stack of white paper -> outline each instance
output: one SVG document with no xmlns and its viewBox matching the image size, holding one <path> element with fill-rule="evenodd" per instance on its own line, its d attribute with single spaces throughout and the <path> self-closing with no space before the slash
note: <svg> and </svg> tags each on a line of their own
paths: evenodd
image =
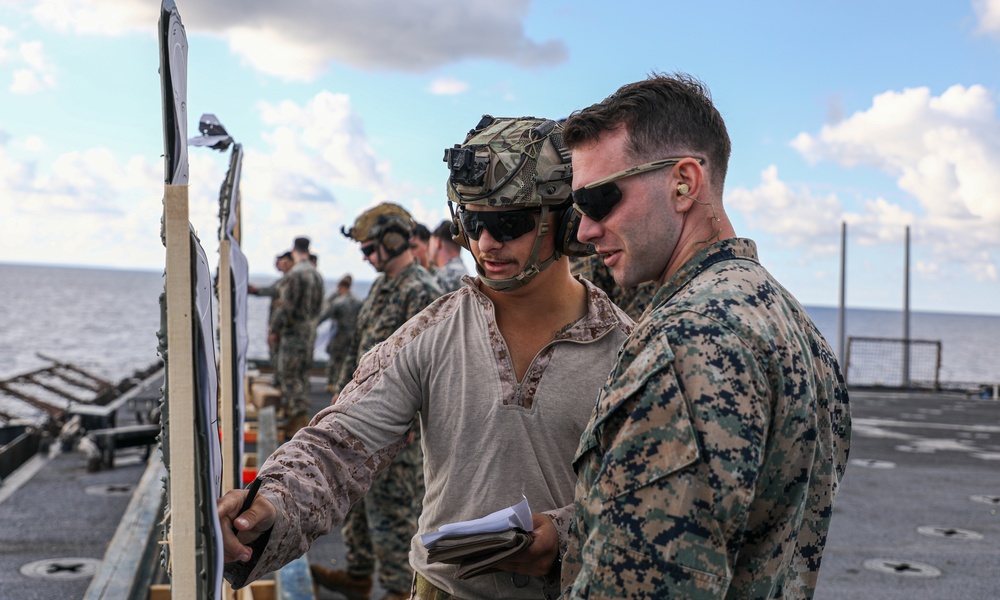
<svg viewBox="0 0 1000 600">
<path fill-rule="evenodd" d="M 522 496 L 524 500 L 516 505 L 503 509 L 477 519 L 453 523 L 445 524 L 436 532 L 421 535 L 421 540 L 426 549 L 432 549 L 438 540 L 445 538 L 471 534 L 500 532 L 513 527 L 519 528 L 530 532 L 533 528 L 532 514 L 526 497 Z"/>
</svg>

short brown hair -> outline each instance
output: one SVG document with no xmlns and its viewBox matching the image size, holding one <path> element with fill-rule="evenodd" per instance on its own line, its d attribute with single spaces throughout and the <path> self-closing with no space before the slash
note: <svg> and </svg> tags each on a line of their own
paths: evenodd
<svg viewBox="0 0 1000 600">
<path fill-rule="evenodd" d="M 452 246 L 456 249 L 460 249 L 462 247 L 457 243 L 455 242 L 451 231 L 453 224 L 451 220 L 443 220 L 433 232 L 432 236 L 442 241 L 445 245 Z"/>
<path fill-rule="evenodd" d="M 642 162 L 677 156 L 689 155 L 704 159 L 713 183 L 721 190 L 724 183 L 731 151 L 731 143 L 723 118 L 714 105 L 707 86 L 693 77 L 684 73 L 664 74 L 654 72 L 645 80 L 624 85 L 604 100 L 587 108 L 574 112 L 566 121 L 563 135 L 566 145 L 571 149 L 596 140 L 603 134 L 624 127 L 628 133 L 627 150 L 638 161 Z"/>
</svg>

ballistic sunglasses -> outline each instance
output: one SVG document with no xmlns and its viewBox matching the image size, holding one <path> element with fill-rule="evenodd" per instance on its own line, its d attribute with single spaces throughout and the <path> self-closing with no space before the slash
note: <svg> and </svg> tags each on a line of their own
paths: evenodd
<svg viewBox="0 0 1000 600">
<path fill-rule="evenodd" d="M 595 221 L 600 221 L 609 215 L 622 198 L 622 193 L 620 189 L 614 182 L 628 177 L 661 169 L 678 163 L 685 158 L 668 158 L 654 161 L 620 171 L 587 185 L 572 192 L 573 204 L 574 209 L 582 215 L 586 216 Z M 700 165 L 704 164 L 704 159 L 696 159 Z"/>
<path fill-rule="evenodd" d="M 377 248 L 377 243 L 370 243 L 372 244 L 362 245 L 361 247 L 361 251 L 364 257 L 369 256 L 375 252 Z"/>
<path fill-rule="evenodd" d="M 461 206 L 458 210 L 458 215 L 465 233 L 470 239 L 478 241 L 484 227 L 496 241 L 503 242 L 514 240 L 535 229 L 537 225 L 536 218 L 541 212 L 539 207 L 494 212 L 480 211 L 470 211 Z"/>
</svg>

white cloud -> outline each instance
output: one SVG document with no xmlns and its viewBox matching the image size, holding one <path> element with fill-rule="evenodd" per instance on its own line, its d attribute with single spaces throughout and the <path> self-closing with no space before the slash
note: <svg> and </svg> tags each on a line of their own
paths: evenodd
<svg viewBox="0 0 1000 600">
<path fill-rule="evenodd" d="M 1000 126 L 993 97 L 984 87 L 976 85 L 970 87 L 954 86 L 935 98 L 926 87 L 886 92 L 875 97 L 871 107 L 833 125 L 824 126 L 817 135 L 801 133 L 791 143 L 810 161 L 830 160 L 847 167 L 865 165 L 877 168 L 896 178 L 898 187 L 916 199 L 922 214 L 916 214 L 880 198 L 865 200 L 862 213 L 844 216 L 857 227 L 859 243 L 870 245 L 898 242 L 902 238 L 904 225 L 911 225 L 914 242 L 931 249 L 932 259 L 921 268 L 928 272 L 938 269 L 961 269 L 980 281 L 997 281 L 997 258 L 1000 254 L 1000 190 Z"/>
<path fill-rule="evenodd" d="M 1000 281 L 1000 274 L 996 262 L 992 260 L 988 253 L 984 252 L 980 252 L 971 257 L 968 269 L 973 275 L 977 282 L 995 282 Z"/>
<path fill-rule="evenodd" d="M 45 88 L 34 72 L 28 69 L 18 69 L 13 72 L 12 77 L 12 82 L 9 89 L 14 93 L 27 95 L 36 93 L 41 91 Z"/>
<path fill-rule="evenodd" d="M 853 211 L 845 209 L 836 195 L 816 195 L 805 186 L 791 184 L 781 180 L 776 167 L 772 165 L 761 172 L 760 184 L 752 189 L 738 187 L 727 193 L 725 201 L 731 212 L 738 210 L 749 230 L 740 233 L 791 251 L 796 263 L 804 265 L 839 252 L 841 222 L 847 222 L 849 244 L 865 248 L 864 255 L 871 256 L 871 252 L 881 253 L 886 248 L 899 249 L 903 243 L 906 227 L 910 226 L 912 247 L 926 250 L 925 258 L 914 262 L 914 270 L 924 281 L 940 281 L 970 278 L 979 283 L 994 283 L 1000 281 L 1000 243 L 997 239 L 995 227 L 958 226 L 954 221 L 935 222 L 919 216 L 881 197 L 862 201 L 860 210 Z M 821 280 L 829 273 L 815 272 L 816 279 Z"/>
<path fill-rule="evenodd" d="M 33 160 L 16 159 L 7 153 L 6 145 L 0 145 L 0 208 L 0 252 L 5 260 L 65 264 L 100 264 L 123 267 L 145 268 L 162 263 L 162 246 L 159 241 L 159 216 L 162 211 L 162 166 L 137 157 L 122 163 L 106 149 L 98 148 L 61 155 L 52 164 L 40 166 Z M 38 144 L 38 140 L 14 138 L 8 141 L 11 147 L 26 147 Z"/>
<path fill-rule="evenodd" d="M 16 197 L 12 194 L 28 186 L 32 175 L 33 166 L 28 163 L 16 161 L 10 157 L 6 147 L 12 141 L 9 135 L 0 130 L 0 189 L 3 193 L 3 198 L 9 198 L 14 202 L 0 202 L 0 206 L 7 204 L 12 205 L 16 203 Z"/>
<path fill-rule="evenodd" d="M 436 0 L 373 0 L 368 2 L 250 3 L 239 0 L 220 0 L 188 4 L 180 10 L 187 34 L 208 34 L 227 39 L 231 49 L 260 71 L 289 80 L 312 80 L 333 60 L 364 69 L 421 72 L 469 58 L 497 60 L 527 67 L 555 65 L 567 60 L 567 45 L 558 39 L 539 42 L 527 38 L 523 25 L 531 0 L 515 0 L 500 4 L 487 0 L 468 0 L 462 3 L 443 3 Z M 128 32 L 147 32 L 158 17 L 158 4 L 142 0 L 42 0 L 32 12 L 38 21 L 57 30 L 92 34 L 113 35 Z"/>
<path fill-rule="evenodd" d="M 809 255 L 836 250 L 839 240 L 840 223 L 843 217 L 843 211 L 840 201 L 833 195 L 819 196 L 802 187 L 796 188 L 781 180 L 776 166 L 771 165 L 762 172 L 760 185 L 753 189 L 737 188 L 728 193 L 725 201 L 728 206 L 741 213 L 750 229 L 772 235 L 778 245 L 790 248 L 806 248 Z"/>
<path fill-rule="evenodd" d="M 437 211 L 424 210 L 421 198 L 434 197 L 433 193 L 394 181 L 387 163 L 376 154 L 369 142 L 361 119 L 354 110 L 348 96 L 322 91 L 304 104 L 288 101 L 259 104 L 266 146 L 247 150 L 243 168 L 242 197 L 244 205 L 244 248 L 252 272 L 269 272 L 275 254 L 288 248 L 293 238 L 302 234 L 313 239 L 313 251 L 320 256 L 320 268 L 329 274 L 349 270 L 369 276 L 371 272 L 352 243 L 339 233 L 340 227 L 351 224 L 360 210 L 382 201 L 395 201 L 412 209 L 415 218 L 437 223 L 443 216 L 442 207 L 436 205 Z M 204 179 L 192 166 L 192 181 Z M 222 178 L 221 172 L 207 178 L 216 182 Z M 322 260 L 336 256 L 337 262 Z"/>
<path fill-rule="evenodd" d="M 897 205 L 891 203 L 881 197 L 863 201 L 863 213 L 846 213 L 844 218 L 851 230 L 852 240 L 862 245 L 872 246 L 880 244 L 894 244 L 905 238 L 905 228 L 914 224 L 917 219 L 916 215 Z"/>
<path fill-rule="evenodd" d="M 89 34 L 114 35 L 143 30 L 149 32 L 151 23 L 156 23 L 160 10 L 160 3 L 131 0 L 79 0 L 75 1 L 57 0 L 38 0 L 32 10 L 32 14 L 38 21 L 59 31 Z"/>
<path fill-rule="evenodd" d="M 423 200 L 436 197 L 434 191 L 420 190 L 393 181 L 388 165 L 370 147 L 363 124 L 346 96 L 322 91 L 303 105 L 289 101 L 259 105 L 267 144 L 245 151 L 241 182 L 243 247 L 254 273 L 269 273 L 275 253 L 288 249 L 294 236 L 309 235 L 327 273 L 354 272 L 366 277 L 374 275 L 351 243 L 338 232 L 341 226 L 350 224 L 362 208 L 390 199 L 412 208 L 415 217 L 435 225 L 444 215 L 441 205 Z M 36 136 L 15 137 L 0 133 L 0 227 L 0 255 L 5 261 L 98 264 L 126 268 L 147 268 L 163 264 L 163 249 L 159 237 L 163 190 L 163 163 L 146 156 L 122 161 L 104 147 L 65 153 L 44 165 L 24 150 L 45 147 L 46 141 Z M 217 251 L 218 195 L 230 155 L 193 147 L 190 152 L 189 217 L 210 257 Z"/>
<path fill-rule="evenodd" d="M 436 95 L 456 95 L 464 93 L 469 89 L 469 84 L 452 77 L 434 79 L 429 88 L 430 93 Z"/>
<path fill-rule="evenodd" d="M 379 162 L 368 142 L 360 119 L 351 106 L 349 96 L 324 91 L 319 93 L 303 107 L 289 100 L 273 105 L 266 103 L 260 103 L 262 123 L 274 128 L 263 136 L 272 148 L 271 164 L 276 177 L 280 173 L 283 179 L 271 183 L 277 189 L 286 189 L 290 185 L 296 189 L 300 199 L 332 201 L 329 185 L 342 185 L 376 194 L 386 194 L 388 166 Z"/>
<path fill-rule="evenodd" d="M 20 55 L 24 63 L 30 68 L 37 71 L 45 71 L 51 69 L 51 67 L 46 59 L 42 43 L 39 41 L 23 42 L 19 48 Z"/>
<path fill-rule="evenodd" d="M 55 76 L 56 70 L 46 56 L 42 42 L 37 40 L 22 42 L 14 49 L 13 44 L 17 37 L 16 33 L 10 29 L 0 26 L 0 67 L 12 67 L 10 91 L 17 94 L 33 94 L 57 87 Z"/>
<path fill-rule="evenodd" d="M 42 44 L 39 40 L 21 43 L 18 49 L 18 62 L 23 64 L 27 67 L 14 70 L 12 83 L 10 87 L 11 92 L 19 94 L 33 94 L 57 87 L 55 76 L 56 68 L 47 60 Z"/>
<path fill-rule="evenodd" d="M 791 144 L 811 161 L 831 160 L 845 166 L 870 165 L 896 177 L 899 187 L 913 196 L 925 211 L 927 222 L 946 227 L 969 227 L 977 224 L 1000 226 L 1000 172 L 995 168 L 1000 162 L 1000 125 L 992 95 L 982 86 L 975 85 L 970 87 L 954 86 L 935 98 L 927 88 L 908 89 L 901 92 L 890 91 L 876 96 L 870 109 L 856 113 L 840 123 L 823 127 L 818 135 L 800 133 Z"/>
<path fill-rule="evenodd" d="M 14 31 L 0 25 L 0 66 L 3 66 L 10 61 L 11 53 L 6 46 L 8 42 L 12 41 L 15 37 Z"/>
<path fill-rule="evenodd" d="M 36 153 L 44 151 L 46 147 L 46 145 L 43 139 L 37 136 L 29 136 L 24 139 L 22 147 L 27 151 L 32 153 Z"/>
<path fill-rule="evenodd" d="M 1000 35 L 1000 0 L 974 0 L 973 5 L 979 19 L 977 32 L 984 34 Z"/>
</svg>

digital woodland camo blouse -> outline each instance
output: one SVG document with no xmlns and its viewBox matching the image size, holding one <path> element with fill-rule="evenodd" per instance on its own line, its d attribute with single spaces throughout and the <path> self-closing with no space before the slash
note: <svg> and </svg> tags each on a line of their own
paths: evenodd
<svg viewBox="0 0 1000 600">
<path fill-rule="evenodd" d="M 597 599 L 646 598 L 812 598 L 832 512 L 832 504 L 847 463 L 850 434 L 849 396 L 834 354 L 800 304 L 758 263 L 753 241 L 729 238 L 702 250 L 658 291 L 651 303 L 654 308 L 638 323 L 601 395 L 576 455 L 577 482 L 575 511 L 561 577 L 565 597 Z"/>
</svg>

